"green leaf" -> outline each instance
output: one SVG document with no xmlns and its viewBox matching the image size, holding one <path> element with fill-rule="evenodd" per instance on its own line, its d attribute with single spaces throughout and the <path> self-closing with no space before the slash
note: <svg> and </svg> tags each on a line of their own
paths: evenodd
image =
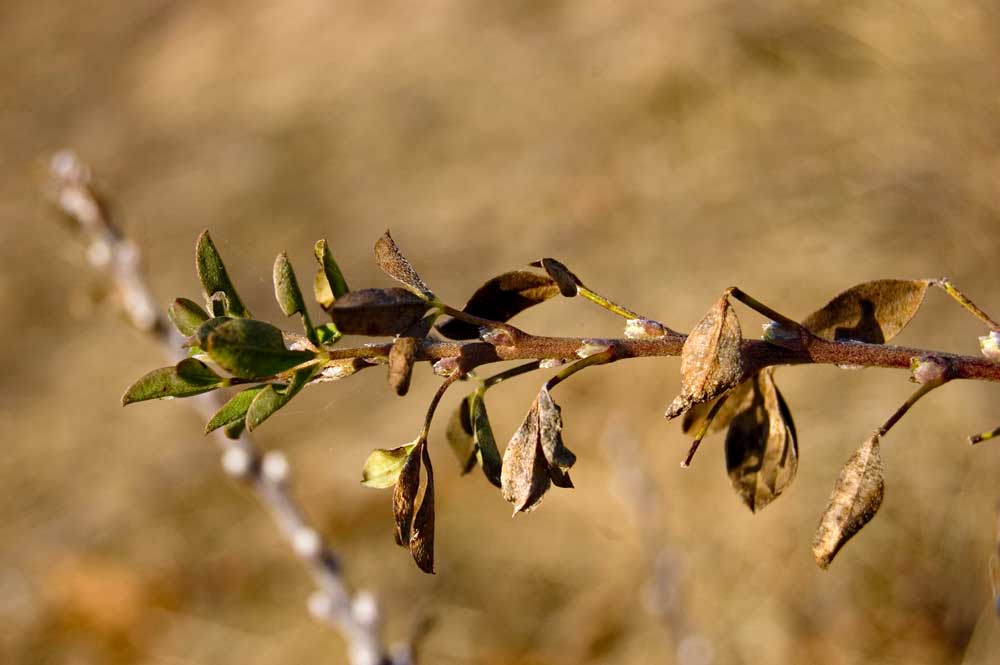
<svg viewBox="0 0 1000 665">
<path fill-rule="evenodd" d="M 394 449 L 375 449 L 369 456 L 364 465 L 361 483 L 366 486 L 381 489 L 395 485 L 405 462 L 419 442 L 419 439 Z"/>
<path fill-rule="evenodd" d="M 495 440 L 489 420 L 484 399 L 481 393 L 477 392 L 471 396 L 470 409 L 471 424 L 474 432 L 474 442 L 477 454 L 485 476 L 494 486 L 501 487 L 501 475 L 502 461 Z"/>
<path fill-rule="evenodd" d="M 374 247 L 375 259 L 380 268 L 388 275 L 404 285 L 413 292 L 425 300 L 434 300 L 434 295 L 417 273 L 410 262 L 405 258 L 387 230 L 379 239 Z"/>
<path fill-rule="evenodd" d="M 228 426 L 236 422 L 242 422 L 254 399 L 266 386 L 261 385 L 244 389 L 235 395 L 213 415 L 205 427 L 206 434 L 220 427 Z"/>
<path fill-rule="evenodd" d="M 301 369 L 295 372 L 290 382 L 284 386 L 277 384 L 268 384 L 253 400 L 247 412 L 245 420 L 248 431 L 252 431 L 268 418 L 285 405 L 300 391 L 320 369 L 316 366 Z"/>
<path fill-rule="evenodd" d="M 888 279 L 868 282 L 857 285 L 840 294 L 820 309 L 803 320 L 802 325 L 818 337 L 836 341 L 854 341 L 875 344 L 886 343 L 902 330 L 917 312 L 930 284 L 930 280 L 903 280 Z"/>
<path fill-rule="evenodd" d="M 319 344 L 326 345 L 333 345 L 342 338 L 342 334 L 333 323 L 328 323 L 316 327 L 317 340 Z"/>
<path fill-rule="evenodd" d="M 314 248 L 315 257 L 320 266 L 314 286 L 318 300 L 323 308 L 328 310 L 334 300 L 343 296 L 350 290 L 337 263 L 330 252 L 326 239 L 321 239 L 316 244 Z M 324 302 L 328 299 L 329 303 Z M 323 295 L 321 300 L 321 291 Z"/>
<path fill-rule="evenodd" d="M 168 306 L 168 316 L 178 331 L 186 337 L 192 336 L 204 322 L 209 319 L 209 315 L 202 307 L 190 300 L 185 298 L 177 298 Z"/>
<path fill-rule="evenodd" d="M 245 429 L 245 423 L 243 420 L 239 420 L 226 425 L 223 430 L 227 438 L 232 439 L 239 439 Z"/>
<path fill-rule="evenodd" d="M 315 358 L 315 354 L 308 351 L 289 350 L 285 347 L 281 331 L 268 323 L 251 319 L 231 319 L 215 327 L 208 335 L 205 349 L 211 358 L 222 367 L 237 377 L 249 379 L 276 375 Z"/>
<path fill-rule="evenodd" d="M 385 336 L 402 334 L 421 319 L 428 308 L 427 304 L 423 299 L 404 289 L 398 288 L 388 289 L 366 289 L 350 292 L 335 301 L 331 314 L 338 329 L 344 334 L 358 334 L 372 336 Z"/>
<path fill-rule="evenodd" d="M 474 293 L 462 311 L 474 316 L 499 322 L 505 322 L 524 310 L 559 294 L 561 289 L 553 278 L 528 271 L 512 271 L 490 279 Z M 456 319 L 452 319 L 436 327 L 441 334 L 452 339 L 475 339 L 480 335 L 478 326 Z"/>
<path fill-rule="evenodd" d="M 207 392 L 227 385 L 228 381 L 216 374 L 204 362 L 191 358 L 186 358 L 175 366 L 156 369 L 140 378 L 128 388 L 122 398 L 122 405 L 153 399 L 187 397 Z"/>
<path fill-rule="evenodd" d="M 318 343 L 318 339 L 309 316 L 308 311 L 292 267 L 285 252 L 281 252 L 277 257 L 273 269 L 273 279 L 276 299 L 282 311 L 287 317 L 297 313 L 301 315 L 303 326 L 307 336 L 312 343 Z"/>
<path fill-rule="evenodd" d="M 223 292 L 226 297 L 226 314 L 235 317 L 251 317 L 250 313 L 244 305 L 230 279 L 220 256 L 207 230 L 198 237 L 196 248 L 196 266 L 199 278 L 203 287 L 205 297 L 208 302 L 216 292 Z"/>
<path fill-rule="evenodd" d="M 195 331 L 193 335 L 197 343 L 197 347 L 203 350 L 207 347 L 209 336 L 215 329 L 224 323 L 233 320 L 231 317 L 223 316 L 217 316 L 209 319 L 203 322 Z"/>
</svg>

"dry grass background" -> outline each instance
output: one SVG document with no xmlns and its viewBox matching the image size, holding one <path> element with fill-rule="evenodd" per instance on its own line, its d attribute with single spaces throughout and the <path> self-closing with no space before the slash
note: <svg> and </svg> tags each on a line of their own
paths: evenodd
<svg viewBox="0 0 1000 665">
<path fill-rule="evenodd" d="M 1000 41 L 1000 13 L 992 1 L 811 2 L 385 2 L 306 0 L 66 2 L 4 1 L 0 35 L 0 278 L 7 341 L 0 352 L 2 446 L 0 464 L 0 660 L 6 663 L 344 663 L 340 639 L 304 613 L 308 582 L 252 499 L 225 480 L 197 418 L 179 402 L 119 407 L 123 387 L 160 362 L 156 348 L 110 315 L 77 247 L 40 201 L 35 177 L 51 150 L 71 145 L 95 165 L 145 252 L 160 300 L 198 292 L 191 257 L 196 232 L 210 227 L 248 303 L 277 320 L 269 278 L 272 259 L 283 248 L 305 273 L 313 240 L 326 235 L 353 286 L 386 284 L 369 259 L 371 244 L 387 226 L 439 295 L 459 305 L 483 279 L 543 255 L 558 256 L 597 289 L 679 329 L 689 328 L 722 290 L 733 283 L 791 316 L 803 316 L 852 283 L 883 277 L 949 276 L 989 310 L 1000 313 Z M 559 389 L 578 490 L 554 492 L 537 513 L 511 520 L 508 507 L 480 477 L 458 478 L 438 424 L 432 446 L 439 474 L 438 576 L 422 576 L 391 540 L 389 494 L 359 487 L 358 472 L 369 449 L 411 440 L 435 380 L 424 370 L 406 399 L 391 397 L 377 371 L 309 391 L 260 431 L 261 444 L 286 451 L 299 471 L 301 497 L 343 555 L 350 579 L 382 597 L 390 636 L 403 636 L 418 609 L 436 613 L 424 663 L 675 663 L 672 642 L 643 606 L 644 568 L 636 523 L 612 489 L 615 440 L 633 439 L 658 483 L 667 536 L 680 566 L 686 618 L 712 644 L 716 663 L 996 663 L 1000 640 L 986 575 L 1000 490 L 1000 453 L 994 444 L 970 450 L 963 437 L 1000 424 L 996 386 L 952 385 L 924 400 L 884 442 L 888 494 L 880 515 L 826 573 L 813 565 L 808 544 L 839 466 L 912 389 L 903 373 L 805 368 L 780 371 L 779 381 L 797 420 L 802 455 L 798 480 L 781 500 L 752 517 L 729 488 L 719 438 L 709 439 L 690 470 L 678 469 L 687 441 L 661 414 L 678 388 L 676 360 L 666 358 L 590 370 Z M 934 293 L 899 343 L 975 353 L 978 324 L 941 295 Z M 582 302 L 554 302 L 522 318 L 528 330 L 575 335 L 618 334 L 619 322 Z M 524 377 L 493 393 L 490 405 L 498 438 L 510 436 L 540 381 Z"/>
</svg>

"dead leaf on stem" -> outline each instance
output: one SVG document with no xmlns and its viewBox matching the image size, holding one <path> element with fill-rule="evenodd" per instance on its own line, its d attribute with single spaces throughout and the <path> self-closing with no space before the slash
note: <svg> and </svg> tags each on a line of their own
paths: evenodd
<svg viewBox="0 0 1000 665">
<path fill-rule="evenodd" d="M 882 344 L 890 340 L 904 328 L 920 308 L 931 280 L 904 280 L 886 279 L 859 284 L 841 293 L 820 309 L 803 320 L 802 324 L 816 336 L 833 341 L 854 341 L 875 344 Z"/>
<path fill-rule="evenodd" d="M 409 261 L 405 258 L 387 230 L 378 240 L 374 248 L 375 259 L 380 268 L 391 277 L 403 284 L 409 289 L 425 300 L 434 300 L 434 295 L 418 274 Z"/>
<path fill-rule="evenodd" d="M 388 383 L 396 394 L 402 396 L 408 392 L 418 343 L 417 339 L 413 337 L 397 337 L 393 342 L 388 358 Z"/>
<path fill-rule="evenodd" d="M 489 280 L 474 293 L 462 311 L 473 316 L 499 322 L 506 322 L 522 311 L 551 298 L 560 293 L 560 288 L 553 278 L 528 271 L 512 271 L 500 275 Z M 439 332 L 450 339 L 474 339 L 480 336 L 479 326 L 454 318 L 436 327 Z"/>
</svg>

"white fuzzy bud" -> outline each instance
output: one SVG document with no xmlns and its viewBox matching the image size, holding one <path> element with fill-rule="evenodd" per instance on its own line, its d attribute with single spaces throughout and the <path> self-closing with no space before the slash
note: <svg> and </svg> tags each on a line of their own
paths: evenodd
<svg viewBox="0 0 1000 665">
<path fill-rule="evenodd" d="M 288 478 L 290 469 L 287 459 L 284 454 L 278 451 L 270 451 L 264 455 L 262 465 L 262 475 L 268 481 L 275 484 L 279 484 L 285 482 Z"/>
<path fill-rule="evenodd" d="M 252 455 L 246 450 L 240 447 L 234 446 L 230 446 L 224 452 L 222 458 L 222 465 L 225 472 L 232 477 L 239 479 L 245 478 L 250 471 L 253 461 Z"/>
<path fill-rule="evenodd" d="M 989 335 L 985 336 L 979 337 L 980 346 L 983 354 L 988 359 L 996 361 L 1000 361 L 1000 331 L 992 331 Z"/>
</svg>

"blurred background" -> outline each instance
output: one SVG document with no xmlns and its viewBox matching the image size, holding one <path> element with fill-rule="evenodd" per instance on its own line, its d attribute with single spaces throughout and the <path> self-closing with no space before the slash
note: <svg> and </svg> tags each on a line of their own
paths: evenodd
<svg viewBox="0 0 1000 665">
<path fill-rule="evenodd" d="M 459 307 L 485 279 L 543 256 L 557 256 L 596 290 L 683 331 L 690 328 L 726 286 L 737 285 L 790 317 L 803 317 L 849 285 L 872 279 L 948 276 L 994 316 L 1000 315 L 1000 10 L 990 1 L 808 2 L 517 2 L 296 0 L 76 2 L 4 1 L 0 35 L 0 300 L 8 341 L 0 350 L 0 660 L 6 663 L 238 664 L 347 662 L 339 636 L 307 616 L 309 581 L 252 497 L 225 478 L 198 416 L 181 401 L 119 407 L 124 387 L 162 361 L 159 349 L 116 316 L 77 244 L 39 194 L 39 177 L 52 151 L 71 146 L 91 163 L 145 257 L 159 301 L 198 294 L 192 253 L 196 234 L 209 227 L 244 298 L 259 317 L 279 321 L 270 279 L 273 257 L 286 248 L 301 276 L 312 273 L 312 242 L 326 236 L 352 287 L 389 285 L 371 261 L 371 246 L 386 227 L 440 297 Z M 1000 641 L 987 575 L 1000 497 L 1000 449 L 990 442 L 970 449 L 964 437 L 1000 425 L 1000 388 L 985 384 L 950 385 L 923 400 L 883 442 L 887 497 L 878 516 L 825 573 L 812 562 L 810 540 L 842 462 L 913 390 L 903 372 L 806 367 L 781 370 L 777 378 L 798 425 L 801 461 L 795 485 L 762 513 L 752 516 L 729 486 L 720 434 L 707 440 L 690 470 L 678 468 L 689 441 L 661 415 L 679 388 L 677 359 L 653 359 L 588 370 L 558 389 L 568 446 L 579 455 L 573 491 L 554 490 L 537 512 L 511 519 L 509 506 L 479 474 L 462 478 L 442 434 L 464 386 L 446 396 L 431 442 L 438 484 L 437 576 L 424 576 L 391 540 L 391 494 L 357 484 L 368 451 L 413 440 L 437 380 L 421 367 L 406 399 L 390 395 L 381 369 L 309 390 L 259 430 L 260 446 L 286 451 L 297 473 L 299 497 L 343 556 L 349 581 L 380 596 L 390 639 L 403 639 L 423 611 L 437 618 L 422 650 L 424 663 L 802 663 L 995 663 Z M 935 291 L 897 343 L 976 354 L 981 325 L 942 294 Z M 553 301 L 517 320 L 528 331 L 581 336 L 620 335 L 620 320 L 578 299 Z M 490 413 L 500 443 L 515 430 L 544 377 L 532 374 L 490 391 Z M 673 630 L 651 610 L 666 599 L 686 628 Z M 754 335 L 761 318 L 740 308 L 745 334 Z"/>
</svg>

